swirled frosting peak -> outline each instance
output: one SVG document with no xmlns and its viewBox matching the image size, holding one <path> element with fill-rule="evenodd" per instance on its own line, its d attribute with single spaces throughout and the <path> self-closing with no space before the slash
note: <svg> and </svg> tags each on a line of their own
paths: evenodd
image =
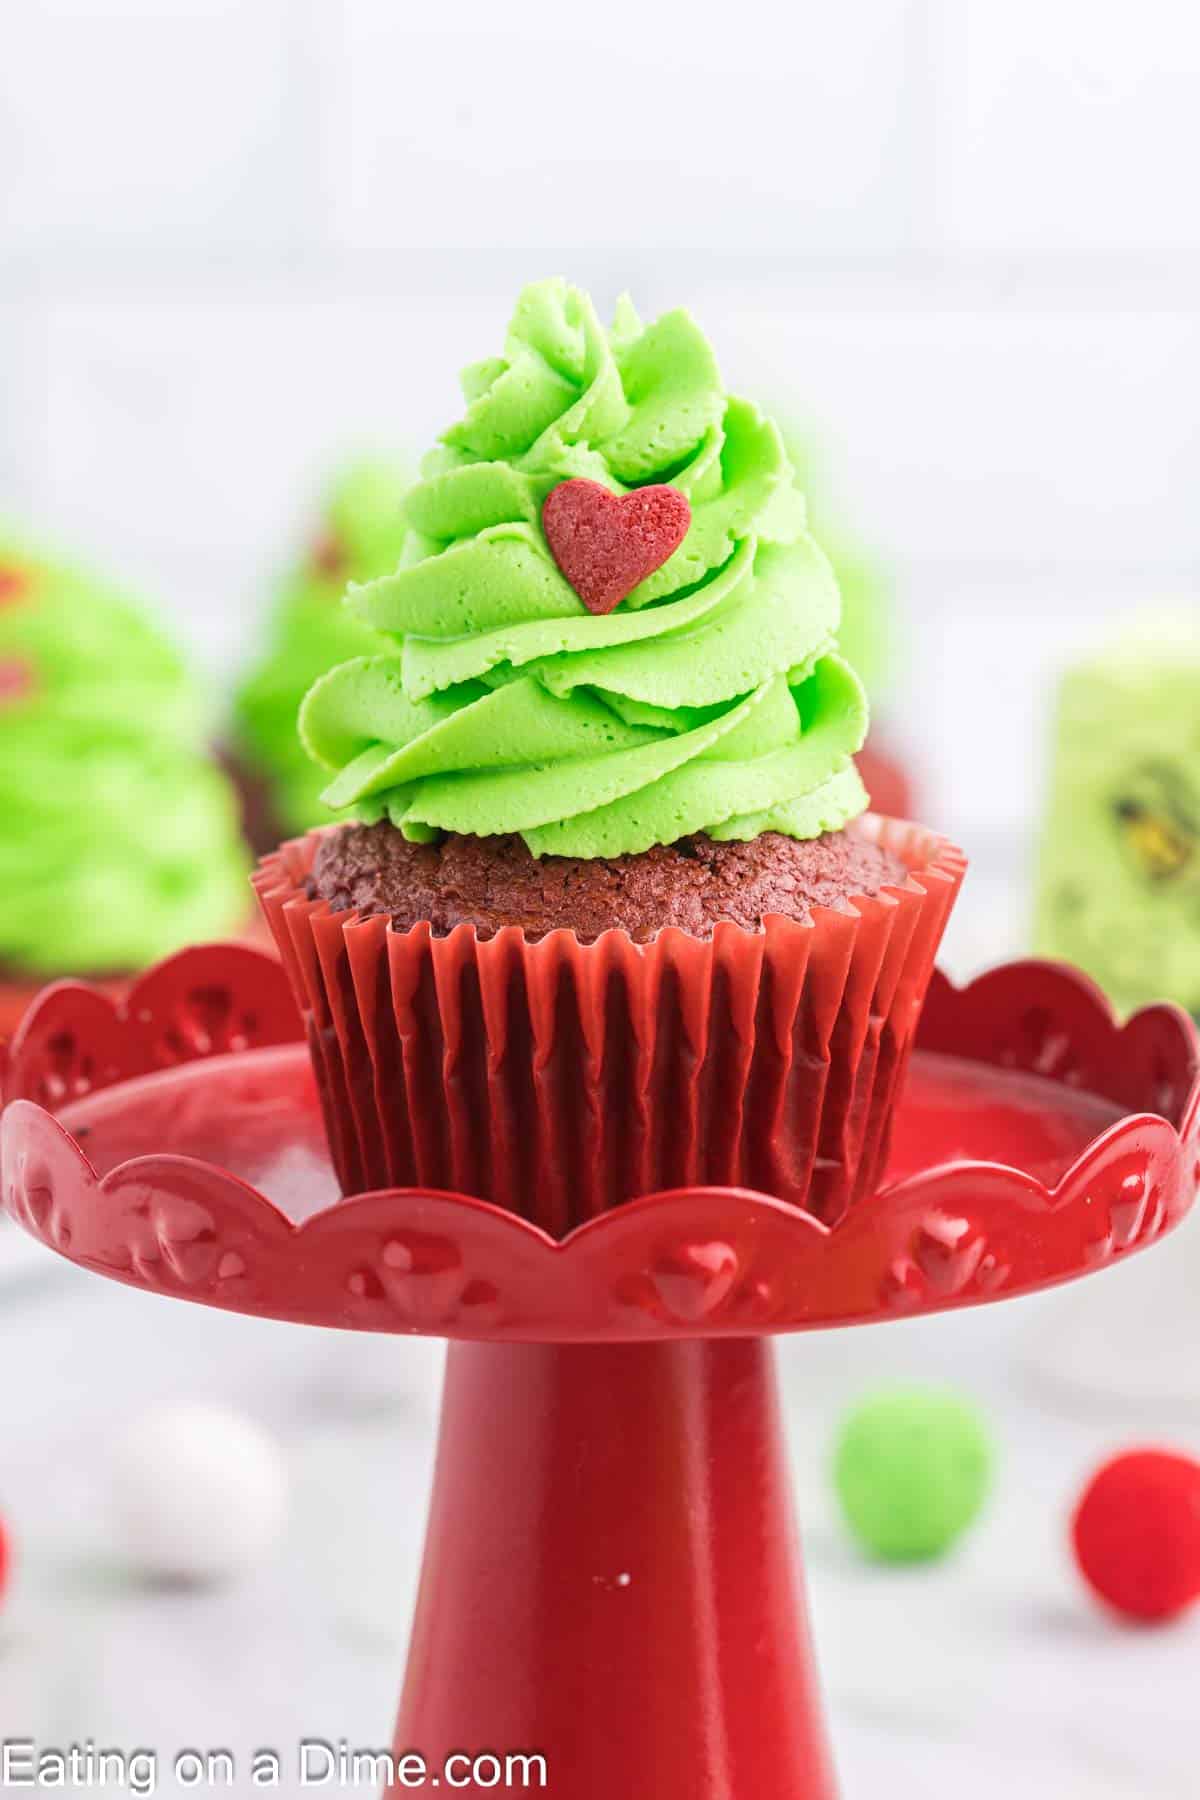
<svg viewBox="0 0 1200 1800">
<path fill-rule="evenodd" d="M 339 665 L 311 688 L 301 711 L 301 734 L 311 755 L 333 773 L 324 801 L 373 821 L 387 816 L 408 838 L 519 833 L 533 853 L 594 857 L 634 853 L 702 831 L 718 839 L 748 839 L 770 829 L 803 838 L 845 825 L 867 802 L 851 758 L 866 733 L 866 702 L 856 675 L 835 652 L 840 598 L 828 562 L 805 528 L 804 504 L 778 429 L 749 403 L 726 394 L 709 342 L 686 311 L 671 311 L 644 328 L 627 300 L 606 331 L 583 292 L 555 279 L 530 286 L 519 297 L 502 357 L 471 366 L 462 378 L 467 409 L 429 456 L 405 502 L 408 531 L 396 572 L 349 590 L 346 605 L 393 647 Z M 691 523 L 679 547 L 605 615 L 590 613 L 551 556 L 542 527 L 542 503 L 558 483 L 583 477 L 619 495 L 649 484 L 671 484 L 689 501 Z"/>
</svg>

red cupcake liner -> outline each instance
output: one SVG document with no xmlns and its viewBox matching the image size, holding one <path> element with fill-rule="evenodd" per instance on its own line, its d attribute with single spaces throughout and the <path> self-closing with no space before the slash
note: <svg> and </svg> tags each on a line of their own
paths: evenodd
<svg viewBox="0 0 1200 1800">
<path fill-rule="evenodd" d="M 899 856 L 911 872 L 905 882 L 839 910 L 817 908 L 806 924 L 771 915 L 757 933 L 723 922 L 706 941 L 669 927 L 645 945 L 614 928 L 587 945 L 563 929 L 530 943 L 516 926 L 482 939 L 468 923 L 439 938 L 423 923 L 406 930 L 307 898 L 306 883 L 321 831 L 287 843 L 261 863 L 255 886 L 305 1018 L 333 1160 L 345 1194 L 408 1186 L 471 1193 L 525 1217 L 556 1237 L 629 1197 L 688 1185 L 739 1186 L 766 1192 L 833 1224 L 877 1185 L 886 1158 L 890 1117 L 940 940 L 965 869 L 962 853 L 925 828 L 872 816 L 853 826 Z"/>
</svg>

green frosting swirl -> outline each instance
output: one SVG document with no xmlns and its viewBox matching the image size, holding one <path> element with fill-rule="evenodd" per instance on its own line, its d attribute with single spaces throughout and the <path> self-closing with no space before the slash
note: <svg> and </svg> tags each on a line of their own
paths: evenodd
<svg viewBox="0 0 1200 1800">
<path fill-rule="evenodd" d="M 466 370 L 466 415 L 445 433 L 404 503 L 409 528 L 397 571 L 347 592 L 351 614 L 397 644 L 386 653 L 349 660 L 314 685 L 301 708 L 301 735 L 312 757 L 336 773 L 323 794 L 328 806 L 394 822 L 406 836 L 519 833 L 533 853 L 610 858 L 703 831 L 719 839 L 748 839 L 770 829 L 803 838 L 845 825 L 867 802 L 851 757 L 866 735 L 866 702 L 856 675 L 834 651 L 840 601 L 829 563 L 806 530 L 804 507 L 779 430 L 749 403 L 726 395 L 709 343 L 686 311 L 672 311 L 645 329 L 626 300 L 606 333 L 586 295 L 558 280 L 529 286 L 518 300 L 503 357 Z M 592 616 L 558 570 L 541 531 L 541 502 L 559 481 L 585 476 L 615 491 L 667 480 L 689 497 L 689 533 L 671 557 L 607 616 Z"/>
<path fill-rule="evenodd" d="M 206 755 L 207 708 L 178 656 L 134 605 L 101 583 L 0 540 L 0 963 L 10 974 L 97 974 L 137 969 L 195 939 L 220 937 L 240 928 L 248 914 L 245 857 L 232 789 Z"/>
<path fill-rule="evenodd" d="M 266 652 L 236 694 L 233 722 L 234 745 L 243 762 L 268 780 L 273 814 L 284 831 L 297 834 L 331 817 L 319 798 L 329 776 L 313 765 L 297 735 L 297 716 L 306 691 L 322 675 L 346 659 L 381 649 L 383 641 L 340 604 L 348 581 L 366 581 L 396 567 L 407 529 L 401 509 L 406 482 L 393 462 L 369 460 L 352 463 L 335 479 L 323 506 L 320 527 L 311 545 L 285 577 L 273 609 Z"/>
</svg>

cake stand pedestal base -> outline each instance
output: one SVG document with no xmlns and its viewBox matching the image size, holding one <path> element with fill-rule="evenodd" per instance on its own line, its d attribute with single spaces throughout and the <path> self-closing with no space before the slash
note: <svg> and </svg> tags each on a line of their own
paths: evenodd
<svg viewBox="0 0 1200 1800">
<path fill-rule="evenodd" d="M 454 1753 L 494 1755 L 537 1754 L 545 1759 L 547 1791 L 571 1800 L 611 1800 L 636 1793 L 667 1800 L 831 1800 L 836 1791 L 808 1634 L 770 1346 L 760 1339 L 612 1345 L 455 1344 L 450 1347 L 435 1487 L 419 1598 L 395 1746 L 439 1770 Z M 467 1796 L 495 1792 L 490 1761 Z"/>
<path fill-rule="evenodd" d="M 337 1199 L 311 1065 L 279 966 L 242 949 L 188 951 L 142 978 L 122 1008 L 83 988 L 54 989 L 34 1006 L 0 1071 L 0 1204 L 34 1236 L 78 1265 L 169 1298 L 311 1325 L 452 1338 L 434 1501 L 396 1746 L 425 1760 L 425 1787 L 471 1795 L 541 1789 L 561 1800 L 825 1800 L 836 1795 L 808 1638 L 768 1340 L 777 1331 L 836 1327 L 998 1301 L 1097 1271 L 1156 1241 L 1186 1214 L 1200 1179 L 1200 1045 L 1188 1020 L 1170 1008 L 1152 1008 L 1120 1027 L 1090 983 L 1053 965 L 1015 964 L 958 991 L 935 975 L 896 1114 L 885 1183 L 831 1227 L 760 1192 L 706 1186 L 641 1196 L 599 1215 L 561 1241 L 472 1195 L 403 1188 Z"/>
</svg>

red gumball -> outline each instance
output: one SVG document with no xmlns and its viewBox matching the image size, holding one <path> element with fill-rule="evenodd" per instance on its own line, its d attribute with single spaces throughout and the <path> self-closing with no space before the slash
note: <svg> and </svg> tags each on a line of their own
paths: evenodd
<svg viewBox="0 0 1200 1800">
<path fill-rule="evenodd" d="M 1072 1526 L 1073 1547 L 1082 1574 L 1102 1600 L 1124 1616 L 1146 1622 L 1160 1622 L 1176 1617 L 1200 1597 L 1200 1463 L 1185 1455 L 1161 1450 L 1124 1452 L 1101 1467 L 1090 1480 L 1075 1511 Z"/>
</svg>

